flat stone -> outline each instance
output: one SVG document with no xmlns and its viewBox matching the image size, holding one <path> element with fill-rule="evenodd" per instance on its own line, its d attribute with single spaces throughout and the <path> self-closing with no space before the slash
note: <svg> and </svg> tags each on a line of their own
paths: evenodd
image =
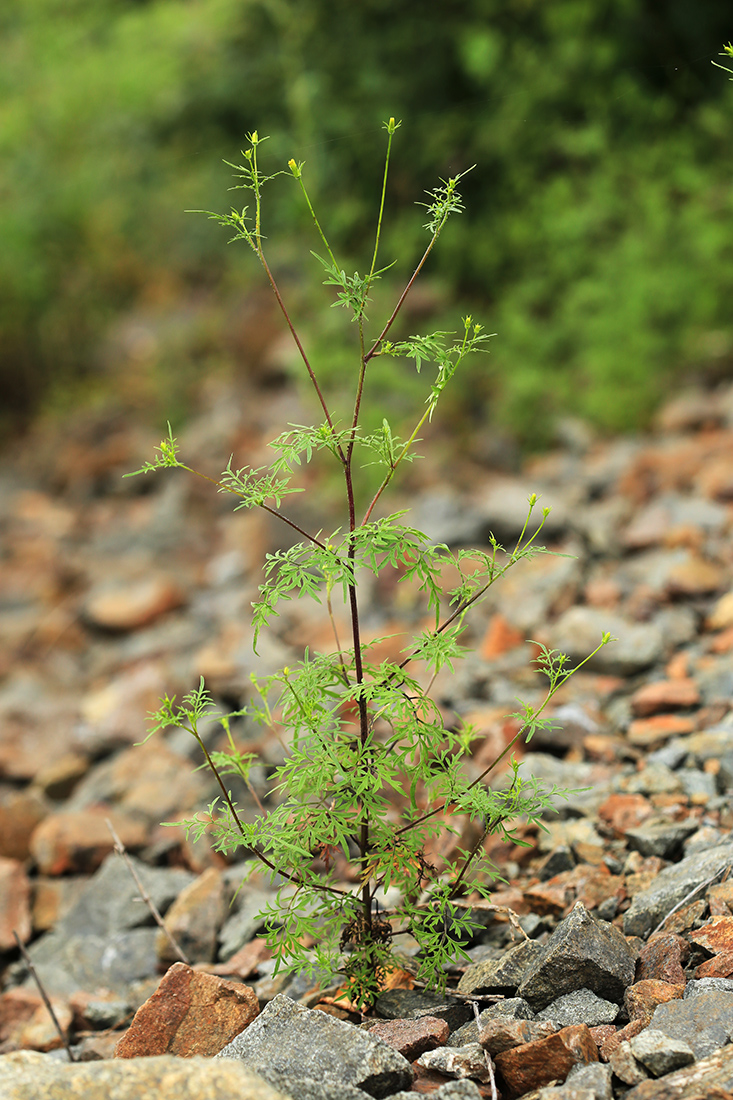
<svg viewBox="0 0 733 1100">
<path fill-rule="evenodd" d="M 467 968 L 458 985 L 457 992 L 477 995 L 515 990 L 520 984 L 529 967 L 538 960 L 543 953 L 542 945 L 533 940 L 523 940 L 504 953 L 499 960 L 487 960 L 473 964 Z"/>
<path fill-rule="evenodd" d="M 733 1046 L 728 1046 L 723 1049 L 685 1068 L 666 1075 L 658 1080 L 648 1080 L 641 1083 L 626 1093 L 626 1100 L 700 1100 L 705 1097 L 709 1100 L 727 1100 L 728 1095 L 733 1089 Z"/>
<path fill-rule="evenodd" d="M 249 1027 L 224 1048 L 217 1057 L 239 1059 L 254 1070 L 271 1068 L 293 1077 L 311 1078 L 336 1085 L 343 1084 L 358 1087 L 376 1097 L 383 1097 L 412 1084 L 412 1072 L 410 1065 L 397 1051 L 365 1032 L 324 1013 L 308 1009 L 279 994 Z"/>
<path fill-rule="evenodd" d="M 646 717 L 660 712 L 683 708 L 696 707 L 700 701 L 700 692 L 693 678 L 688 678 L 654 681 L 642 686 L 634 692 L 631 701 L 633 712 L 640 717 Z"/>
<path fill-rule="evenodd" d="M 394 989 L 385 992 L 379 996 L 373 1007 L 376 1015 L 386 1019 L 419 1018 L 425 1015 L 445 1020 L 453 1031 L 469 1021 L 473 1016 L 472 1007 L 453 998 L 443 998 L 436 994 L 426 991 L 403 989 Z"/>
<path fill-rule="evenodd" d="M 17 945 L 14 935 L 16 931 L 22 943 L 27 942 L 31 935 L 30 882 L 22 863 L 16 860 L 0 857 L 0 952 L 15 950 Z"/>
<path fill-rule="evenodd" d="M 650 717 L 636 719 L 630 723 L 627 733 L 628 742 L 632 745 L 641 748 L 653 748 L 672 738 L 692 733 L 696 727 L 693 718 L 672 714 L 657 714 Z"/>
<path fill-rule="evenodd" d="M 574 1064 L 598 1061 L 598 1051 L 585 1024 L 565 1028 L 547 1038 L 511 1049 L 497 1055 L 495 1063 L 508 1087 L 510 1096 L 521 1096 L 532 1089 L 538 1089 L 556 1080 L 564 1080 Z"/>
<path fill-rule="evenodd" d="M 186 598 L 182 590 L 175 580 L 165 575 L 158 575 L 115 585 L 91 594 L 85 602 L 84 617 L 91 625 L 108 631 L 121 632 L 134 631 L 149 624 L 166 613 L 183 605 Z"/>
<path fill-rule="evenodd" d="M 633 1056 L 655 1077 L 660 1077 L 695 1062 L 695 1055 L 691 1047 L 683 1040 L 671 1038 L 663 1032 L 650 1027 L 646 1029 L 630 1041 Z"/>
<path fill-rule="evenodd" d="M 180 962 L 169 969 L 155 992 L 138 1010 L 125 1034 L 116 1046 L 115 1057 L 122 1058 L 172 1054 L 182 1057 L 200 1056 L 207 1057 L 215 1055 L 237 1035 L 252 1023 L 259 1013 L 259 1003 L 253 990 L 248 986 L 196 971 Z"/>
<path fill-rule="evenodd" d="M 681 901 L 696 887 L 724 870 L 733 859 L 733 846 L 729 843 L 690 856 L 660 872 L 650 888 L 635 895 L 629 909 L 624 915 L 624 934 L 645 936 Z"/>
<path fill-rule="evenodd" d="M 675 1000 L 659 1005 L 654 1011 L 650 1026 L 665 1033 L 670 1039 L 681 1039 L 688 1043 L 697 1058 L 704 1058 L 726 1044 L 733 1036 L 733 993 L 714 990 L 691 998 Z"/>
<path fill-rule="evenodd" d="M 450 1032 L 448 1022 L 429 1016 L 424 1016 L 417 1019 L 378 1021 L 369 1028 L 369 1034 L 382 1040 L 405 1057 L 410 1063 L 428 1051 L 446 1043 Z"/>
<path fill-rule="evenodd" d="M 577 1024 L 586 1024 L 589 1028 L 614 1021 L 619 1013 L 619 1004 L 600 998 L 589 989 L 580 989 L 558 998 L 537 1014 L 537 1021 L 552 1021 L 560 1028 Z"/>
<path fill-rule="evenodd" d="M 569 916 L 559 924 L 546 943 L 542 954 L 526 973 L 517 993 L 536 1010 L 544 1008 L 560 995 L 574 992 L 579 988 L 586 988 L 600 996 L 617 1003 L 621 1002 L 625 988 L 632 983 L 634 976 L 635 960 L 624 937 L 613 925 L 595 920 L 581 903 L 576 904 Z"/>
<path fill-rule="evenodd" d="M 239 1100 L 291 1100 L 287 1096 L 270 1086 L 262 1077 L 233 1060 L 215 1060 L 200 1057 L 183 1059 L 168 1055 L 157 1057 L 65 1064 L 35 1052 L 21 1052 L 0 1057 L 0 1093 L 10 1100 L 56 1100 L 60 1098 L 82 1097 L 86 1100 L 138 1100 L 142 1097 L 153 1097 L 157 1100 L 222 1100 L 226 1097 L 235 1097 Z"/>
</svg>

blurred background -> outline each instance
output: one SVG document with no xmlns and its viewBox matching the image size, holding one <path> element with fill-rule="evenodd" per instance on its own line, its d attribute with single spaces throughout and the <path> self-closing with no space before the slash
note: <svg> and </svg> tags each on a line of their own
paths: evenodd
<svg viewBox="0 0 733 1100">
<path fill-rule="evenodd" d="M 377 292 L 370 316 L 376 327 L 427 242 L 419 202 L 438 179 L 476 165 L 463 186 L 466 213 L 451 220 L 403 322 L 402 335 L 426 326 L 455 329 L 466 311 L 496 335 L 489 356 L 476 356 L 449 398 L 446 417 L 458 438 L 495 433 L 532 450 L 553 441 L 564 417 L 577 416 L 602 433 L 645 427 L 659 402 L 690 380 L 712 388 L 733 376 L 733 83 L 711 64 L 733 33 L 730 2 L 718 0 L 460 0 L 428 5 L 422 0 L 6 0 L 0 11 L 3 62 L 0 68 L 0 380 L 4 438 L 11 438 L 39 415 L 65 417 L 71 409 L 110 404 L 149 421 L 181 423 L 193 411 L 203 379 L 219 376 L 263 388 L 282 386 L 295 368 L 261 272 L 245 244 L 227 245 L 227 232 L 191 209 L 225 210 L 246 200 L 226 193 L 249 130 L 272 136 L 260 153 L 265 169 L 283 169 L 289 156 L 303 162 L 311 195 L 347 271 L 368 266 L 386 140 L 381 123 L 392 115 L 404 122 L 395 139 L 382 262 L 397 261 Z M 319 369 L 338 387 L 353 330 L 337 310 L 308 249 L 318 247 L 292 178 L 282 176 L 266 192 L 265 225 L 272 264 L 302 325 Z M 376 363 L 372 383 L 397 411 L 415 405 L 411 369 Z"/>
</svg>

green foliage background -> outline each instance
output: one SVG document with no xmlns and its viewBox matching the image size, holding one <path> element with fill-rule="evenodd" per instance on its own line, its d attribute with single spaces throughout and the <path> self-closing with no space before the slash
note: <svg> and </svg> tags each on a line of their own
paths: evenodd
<svg viewBox="0 0 733 1100">
<path fill-rule="evenodd" d="M 445 289 L 445 305 L 460 297 L 498 338 L 466 375 L 462 415 L 507 424 L 526 440 L 537 440 L 560 411 L 577 412 L 608 430 L 638 426 L 677 380 L 694 373 L 710 381 L 733 374 L 733 142 L 733 85 L 710 64 L 733 34 L 733 15 L 724 0 L 509 0 L 452 0 L 428 6 L 419 0 L 107 0 L 6 0 L 0 11 L 3 63 L 0 68 L 0 375 L 5 411 L 17 419 L 77 378 L 94 374 L 103 335 L 119 311 L 196 294 L 224 295 L 256 278 L 245 250 L 228 249 L 210 222 L 184 213 L 189 208 L 223 209 L 230 175 L 221 158 L 236 160 L 248 129 L 274 135 L 266 152 L 283 166 L 290 156 L 306 162 L 306 175 L 331 237 L 354 265 L 360 263 L 382 170 L 382 119 L 403 118 L 394 154 L 384 258 L 399 257 L 397 272 L 406 271 L 424 240 L 415 203 L 437 178 L 478 164 L 462 188 L 468 210 L 446 233 L 431 271 Z M 301 284 L 320 275 L 297 259 L 313 245 L 292 181 L 283 180 L 271 191 L 267 230 L 278 262 Z M 211 362 L 205 351 L 178 348 L 196 376 Z"/>
</svg>

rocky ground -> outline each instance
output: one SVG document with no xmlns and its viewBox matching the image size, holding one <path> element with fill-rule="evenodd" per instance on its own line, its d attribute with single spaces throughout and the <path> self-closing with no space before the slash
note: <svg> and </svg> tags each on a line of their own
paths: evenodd
<svg viewBox="0 0 733 1100">
<path fill-rule="evenodd" d="M 189 690 L 202 674 L 219 699 L 239 706 L 251 677 L 333 642 L 308 605 L 291 604 L 254 658 L 248 616 L 264 553 L 281 545 L 282 533 L 266 515 L 231 511 L 228 501 L 179 471 L 123 481 L 120 476 L 150 457 L 156 438 L 115 415 L 91 414 L 64 429 L 40 427 L 0 466 L 0 975 L 0 1095 L 19 1100 L 52 1096 L 341 1100 L 434 1093 L 443 1100 L 489 1097 L 594 1100 L 627 1094 L 631 1100 L 733 1096 L 733 508 L 733 389 L 680 396 L 663 409 L 649 436 L 600 442 L 571 424 L 564 447 L 513 472 L 466 460 L 446 474 L 426 464 L 403 492 L 414 524 L 453 546 L 485 545 L 489 530 L 507 544 L 520 532 L 530 491 L 552 508 L 544 540 L 566 556 L 542 556 L 516 567 L 477 610 L 465 641 L 476 650 L 453 676 L 441 675 L 433 691 L 448 719 L 460 713 L 481 728 L 472 763 L 477 775 L 514 734 L 515 697 L 541 698 L 531 638 L 583 658 L 609 629 L 616 639 L 554 699 L 552 732 L 539 734 L 523 753 L 523 770 L 563 787 L 584 788 L 547 819 L 547 832 L 524 828 L 529 847 L 489 844 L 505 879 L 492 899 L 519 914 L 523 938 L 500 913 L 484 914 L 468 967 L 455 967 L 445 998 L 413 986 L 409 964 L 365 1019 L 336 1005 L 338 982 L 319 990 L 312 979 L 274 977 L 257 914 L 269 891 L 257 878 L 233 898 L 240 876 L 203 842 L 191 845 L 181 829 L 160 826 L 207 805 L 213 791 L 190 742 L 176 734 L 139 743 L 161 695 Z M 305 415 L 286 391 L 248 403 L 214 388 L 181 439 L 187 462 L 215 474 L 233 451 L 239 465 L 263 463 L 265 441 Z M 375 585 L 364 628 L 372 636 L 403 632 L 420 623 L 422 608 L 410 588 Z M 141 889 L 114 846 L 108 818 L 190 965 L 182 962 L 140 898 Z M 25 943 L 76 1061 L 72 1065 L 15 941 Z M 278 761 L 279 746 L 244 730 L 264 769 Z M 254 815 L 256 802 L 243 790 L 239 801 Z M 328 487 L 319 491 L 325 515 L 331 505 Z"/>
</svg>

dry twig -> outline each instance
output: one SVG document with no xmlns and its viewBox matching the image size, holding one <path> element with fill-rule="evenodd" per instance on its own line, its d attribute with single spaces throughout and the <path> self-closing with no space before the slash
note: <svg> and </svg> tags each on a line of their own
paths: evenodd
<svg viewBox="0 0 733 1100">
<path fill-rule="evenodd" d="M 13 935 L 26 965 L 28 968 L 35 982 L 45 1006 L 48 1012 L 65 1048 L 70 1062 L 76 1061 L 67 1037 L 60 1024 L 48 996 L 29 955 L 16 930 L 13 930 Z"/>
</svg>

